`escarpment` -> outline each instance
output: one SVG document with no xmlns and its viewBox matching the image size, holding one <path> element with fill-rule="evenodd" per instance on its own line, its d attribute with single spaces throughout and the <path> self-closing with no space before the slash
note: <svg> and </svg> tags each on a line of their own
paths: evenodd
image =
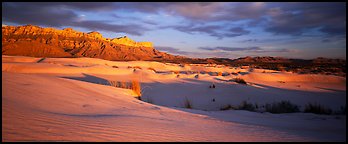
<svg viewBox="0 0 348 144">
<path fill-rule="evenodd" d="M 39 57 L 86 57 L 99 58 L 109 60 L 161 60 L 181 58 L 181 57 L 172 55 L 156 50 L 151 42 L 136 42 L 126 36 L 117 38 L 104 38 L 100 33 L 95 31 L 87 33 L 76 31 L 71 28 L 66 28 L 62 30 L 51 28 L 43 28 L 31 25 L 24 26 L 2 26 L 2 55 L 17 55 Z"/>
</svg>

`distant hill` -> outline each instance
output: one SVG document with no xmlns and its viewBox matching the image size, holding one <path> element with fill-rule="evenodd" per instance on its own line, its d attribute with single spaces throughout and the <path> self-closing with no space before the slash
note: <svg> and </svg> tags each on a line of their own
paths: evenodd
<svg viewBox="0 0 348 144">
<path fill-rule="evenodd" d="M 126 36 L 112 39 L 105 38 L 98 32 L 85 33 L 76 31 L 71 28 L 60 30 L 52 28 L 43 28 L 31 25 L 21 26 L 6 26 L 2 25 L 2 55 L 17 55 L 39 57 L 84 57 L 99 58 L 109 60 L 154 60 L 158 61 L 163 60 L 184 59 L 185 57 L 171 55 L 157 50 L 153 48 L 153 44 L 150 42 L 136 42 Z"/>
</svg>

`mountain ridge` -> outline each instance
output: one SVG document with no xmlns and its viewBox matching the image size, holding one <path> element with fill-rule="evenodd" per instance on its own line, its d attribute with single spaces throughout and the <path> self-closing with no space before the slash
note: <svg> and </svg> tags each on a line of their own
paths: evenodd
<svg viewBox="0 0 348 144">
<path fill-rule="evenodd" d="M 117 38 L 104 38 L 100 33 L 95 31 L 87 33 L 76 31 L 71 28 L 67 28 L 60 30 L 53 28 L 42 28 L 38 26 L 30 25 L 23 26 L 2 26 L 2 54 L 7 55 L 18 55 L 40 57 L 84 57 L 99 58 L 109 60 L 160 60 L 181 59 L 186 57 L 172 55 L 156 50 L 151 42 L 136 42 L 126 36 Z"/>
</svg>

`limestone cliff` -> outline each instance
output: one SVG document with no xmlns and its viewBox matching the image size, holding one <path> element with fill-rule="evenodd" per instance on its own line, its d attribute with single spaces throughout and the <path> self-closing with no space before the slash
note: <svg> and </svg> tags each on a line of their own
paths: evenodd
<svg viewBox="0 0 348 144">
<path fill-rule="evenodd" d="M 31 25 L 24 26 L 2 26 L 2 54 L 7 55 L 19 55 L 41 57 L 88 57 L 99 58 L 109 60 L 158 60 L 183 58 L 182 57 L 176 56 L 161 52 L 153 48 L 153 44 L 150 42 L 136 42 L 126 36 L 118 38 L 105 38 L 98 32 L 93 32 L 85 33 L 73 30 L 72 28 L 66 28 L 62 30 L 51 28 L 43 28 Z"/>
</svg>

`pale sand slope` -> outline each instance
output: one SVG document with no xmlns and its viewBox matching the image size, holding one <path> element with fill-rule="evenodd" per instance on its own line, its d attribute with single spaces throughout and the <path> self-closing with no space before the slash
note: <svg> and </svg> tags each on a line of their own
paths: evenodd
<svg viewBox="0 0 348 144">
<path fill-rule="evenodd" d="M 71 59 L 55 58 L 49 58 L 42 60 L 38 58 L 2 56 L 2 81 L 2 125 L 3 141 L 128 141 L 345 141 L 346 129 L 346 116 L 327 116 L 301 113 L 285 114 L 276 114 L 229 110 L 230 111 L 206 111 L 175 108 L 173 106 L 183 107 L 183 99 L 188 98 L 192 103 L 193 108 L 200 109 L 217 110 L 225 104 L 238 104 L 243 100 L 261 103 L 287 99 L 302 106 L 306 102 L 318 102 L 334 109 L 345 104 L 345 78 L 331 76 L 309 75 L 300 75 L 285 73 L 263 73 L 255 71 L 239 76 L 254 84 L 246 86 L 223 81 L 237 76 L 211 76 L 207 74 L 200 74 L 198 79 L 194 78 L 194 74 L 180 74 L 179 78 L 167 71 L 173 70 L 188 71 L 198 70 L 202 71 L 243 72 L 248 73 L 248 69 L 230 68 L 219 68 L 199 66 L 187 66 L 181 67 L 174 64 L 164 64 L 156 62 L 114 62 L 97 59 L 85 58 Z M 142 82 L 144 100 L 151 99 L 152 103 L 160 105 L 166 105 L 171 108 L 154 105 L 135 99 L 133 91 L 103 85 L 107 80 L 128 81 L 136 78 Z M 156 73 L 146 69 L 149 67 L 168 73 Z M 211 82 L 216 82 L 217 89 L 207 88 Z M 128 66 L 141 66 L 142 70 L 127 69 Z M 270 75 L 281 78 L 286 83 L 280 83 Z M 111 68 L 115 64 L 120 68 Z M 211 103 L 211 97 L 217 100 Z M 270 76 L 266 79 L 261 78 L 265 76 Z M 287 76 L 296 78 L 288 79 Z M 301 83 L 301 87 L 296 86 Z"/>
</svg>

